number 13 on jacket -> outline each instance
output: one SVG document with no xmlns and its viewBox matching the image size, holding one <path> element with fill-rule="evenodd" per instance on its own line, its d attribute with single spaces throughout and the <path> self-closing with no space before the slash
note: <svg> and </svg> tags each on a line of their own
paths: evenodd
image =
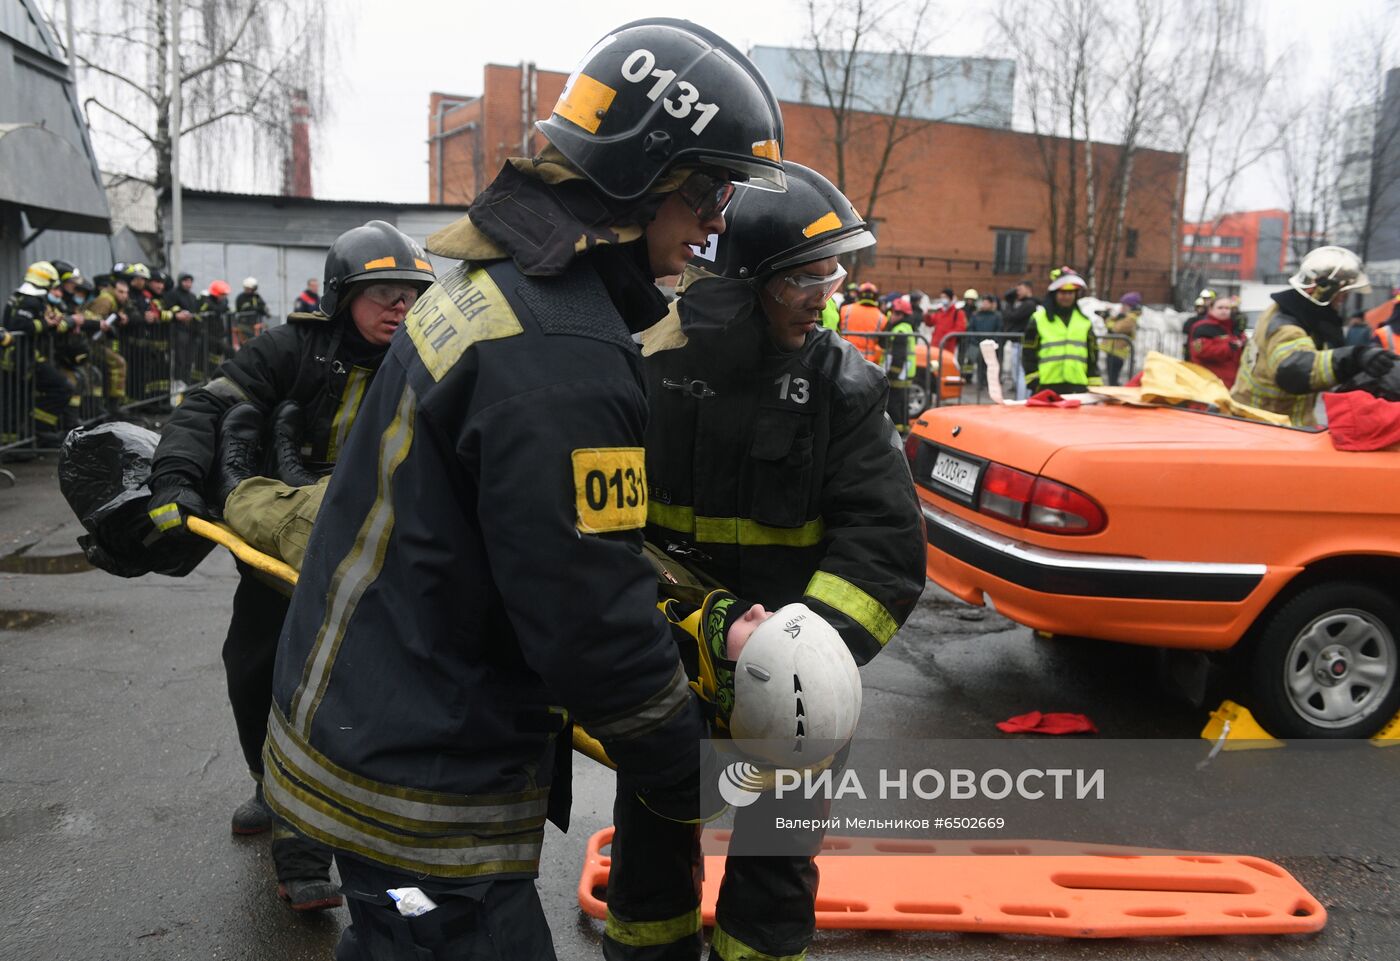
<svg viewBox="0 0 1400 961">
<path fill-rule="evenodd" d="M 574 449 L 572 459 L 578 531 L 589 534 L 639 529 L 646 524 L 647 507 L 644 448 L 638 447 L 624 448 L 596 448 Z"/>
</svg>

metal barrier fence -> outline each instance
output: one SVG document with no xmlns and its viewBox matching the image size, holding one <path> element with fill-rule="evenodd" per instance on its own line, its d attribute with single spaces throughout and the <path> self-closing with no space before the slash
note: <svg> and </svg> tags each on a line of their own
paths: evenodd
<svg viewBox="0 0 1400 961">
<path fill-rule="evenodd" d="M 927 407 L 929 397 L 933 396 L 934 374 L 927 359 L 931 352 L 931 345 L 927 336 L 920 333 L 904 333 L 884 331 L 860 332 L 839 331 L 840 335 L 859 348 L 858 342 L 862 337 L 877 341 L 898 338 L 906 338 L 915 342 L 916 348 L 916 365 L 915 376 L 909 390 L 911 416 Z M 917 345 L 923 345 L 925 363 L 918 363 Z"/>
<path fill-rule="evenodd" d="M 860 339 L 885 340 L 899 337 L 910 338 L 924 347 L 924 360 L 918 364 L 913 385 L 909 388 L 910 416 L 914 416 L 931 406 L 940 406 L 943 402 L 955 400 L 959 403 L 979 403 L 985 386 L 985 375 L 974 379 L 973 372 L 985 370 L 975 343 L 988 339 L 1020 345 L 1024 335 L 1019 333 L 958 331 L 945 334 L 938 343 L 938 374 L 928 359 L 934 352 L 929 338 L 921 333 L 911 334 L 882 331 L 874 332 L 840 330 L 840 335 L 859 346 Z M 1099 334 L 1096 342 L 1117 341 L 1127 345 L 1127 358 L 1120 375 L 1122 382 L 1130 379 L 1137 371 L 1137 346 L 1132 337 L 1122 334 Z M 1003 379 L 1011 375 L 1008 385 L 1015 383 L 1015 374 L 1019 367 L 1008 363 L 1004 350 L 1002 356 Z M 1107 352 L 1100 349 L 1099 357 L 1102 373 L 1106 374 Z M 952 357 L 953 373 L 945 373 L 944 353 Z M 968 387 L 974 388 L 969 399 Z M 934 389 L 936 375 L 938 390 Z"/>
<path fill-rule="evenodd" d="M 980 403 L 982 390 L 986 388 L 985 367 L 976 344 L 988 338 L 1017 346 L 1016 364 L 1008 361 L 1009 352 L 1000 349 L 1003 387 L 1011 386 L 1020 382 L 1019 350 L 1024 334 L 1009 332 L 986 332 L 956 331 L 944 335 L 939 342 L 940 351 L 945 349 L 950 341 L 973 341 L 972 345 L 960 344 L 957 351 L 963 389 L 955 395 L 959 403 Z M 1098 334 L 1095 341 L 1101 345 L 1108 340 L 1127 344 L 1127 357 L 1119 376 L 1120 382 L 1125 382 L 1137 373 L 1136 346 L 1132 337 L 1122 334 Z M 1108 351 L 1100 349 L 1098 353 L 1099 373 L 1107 384 Z M 933 398 L 933 406 L 938 406 L 949 392 L 941 391 Z M 983 376 L 975 381 L 971 375 L 974 370 L 983 371 Z M 969 385 L 974 387 L 970 400 L 966 389 Z M 953 399 L 953 394 L 945 399 Z"/>
<path fill-rule="evenodd" d="M 0 349 L 0 453 L 54 451 L 70 428 L 173 404 L 184 391 L 207 381 L 216 367 L 232 352 L 226 325 L 213 315 L 198 314 L 188 323 L 175 322 L 111 328 L 90 322 L 76 331 L 35 336 L 13 332 L 8 346 Z"/>
</svg>

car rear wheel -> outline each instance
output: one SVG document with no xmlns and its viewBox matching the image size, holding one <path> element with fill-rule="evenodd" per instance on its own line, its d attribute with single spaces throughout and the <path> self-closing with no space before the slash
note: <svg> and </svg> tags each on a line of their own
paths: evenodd
<svg viewBox="0 0 1400 961">
<path fill-rule="evenodd" d="M 1363 738 L 1375 734 L 1400 707 L 1400 606 L 1375 588 L 1357 583 L 1328 583 L 1306 589 L 1280 607 L 1263 626 L 1252 660 L 1253 713 L 1268 732 L 1280 737 Z"/>
<path fill-rule="evenodd" d="M 908 412 L 910 418 L 916 417 L 928 409 L 929 399 L 922 382 L 916 381 L 907 388 Z"/>
</svg>

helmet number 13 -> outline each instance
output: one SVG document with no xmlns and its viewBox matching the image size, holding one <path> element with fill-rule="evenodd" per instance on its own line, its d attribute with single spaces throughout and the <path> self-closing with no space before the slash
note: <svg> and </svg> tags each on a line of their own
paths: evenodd
<svg viewBox="0 0 1400 961">
<path fill-rule="evenodd" d="M 676 85 L 675 94 L 662 101 L 662 105 L 671 116 L 681 120 L 694 112 L 698 115 L 690 128 L 693 134 L 700 135 L 719 110 L 719 105 L 699 102 L 700 94 L 694 85 L 682 79 Z M 669 88 L 676 77 L 675 71 L 656 68 L 655 55 L 645 48 L 639 48 L 631 53 L 622 64 L 621 72 L 624 79 L 632 83 L 640 83 L 655 77 L 655 82 L 647 93 L 648 99 L 655 101 Z"/>
</svg>

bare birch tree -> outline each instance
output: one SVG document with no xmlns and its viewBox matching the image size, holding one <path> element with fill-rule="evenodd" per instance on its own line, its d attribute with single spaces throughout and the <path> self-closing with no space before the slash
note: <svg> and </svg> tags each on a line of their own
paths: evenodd
<svg viewBox="0 0 1400 961">
<path fill-rule="evenodd" d="M 110 148 L 102 151 L 121 178 L 143 182 L 156 191 L 158 248 L 167 249 L 167 201 L 172 185 L 172 151 L 178 137 L 185 178 L 216 184 L 236 171 L 266 180 L 277 174 L 288 141 L 292 102 L 304 97 L 318 119 L 325 109 L 324 84 L 327 47 L 328 0 L 116 0 L 75 0 L 73 32 L 85 108 L 92 131 Z M 176 86 L 180 87 L 180 117 L 175 116 Z M 176 3 L 181 30 L 175 35 Z"/>
<path fill-rule="evenodd" d="M 792 65 L 803 86 L 815 91 L 810 101 L 827 109 L 831 122 L 829 138 L 834 154 L 834 183 L 853 200 L 867 221 L 875 217 L 881 201 L 905 189 L 907 185 L 890 181 L 891 171 L 897 169 L 896 156 L 910 139 L 927 129 L 926 113 L 920 111 L 960 65 L 929 56 L 937 10 L 932 0 L 908 4 L 892 0 L 805 0 L 806 24 L 803 49 L 793 51 Z M 988 105 L 989 93 L 940 117 L 944 120 L 965 120 Z"/>
</svg>

